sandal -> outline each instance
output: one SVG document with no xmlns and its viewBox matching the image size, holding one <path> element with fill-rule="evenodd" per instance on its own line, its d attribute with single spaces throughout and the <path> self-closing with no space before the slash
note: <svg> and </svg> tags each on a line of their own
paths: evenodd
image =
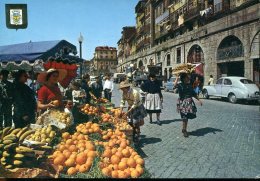
<svg viewBox="0 0 260 181">
<path fill-rule="evenodd" d="M 183 128 L 182 132 L 184 137 L 188 137 L 189 136 L 187 130 L 184 130 Z"/>
</svg>

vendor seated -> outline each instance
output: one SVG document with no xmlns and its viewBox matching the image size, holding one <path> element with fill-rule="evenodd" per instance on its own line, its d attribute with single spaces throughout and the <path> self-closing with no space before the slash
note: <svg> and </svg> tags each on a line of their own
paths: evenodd
<svg viewBox="0 0 260 181">
<path fill-rule="evenodd" d="M 38 94 L 38 107 L 41 111 L 42 112 L 46 111 L 48 109 L 52 108 L 56 108 L 61 110 L 63 109 L 63 105 L 62 101 L 63 97 L 57 83 L 58 83 L 58 80 L 62 79 L 61 77 L 63 76 L 62 73 L 55 69 L 50 69 L 45 73 L 40 73 L 40 75 L 38 77 L 38 81 L 40 82 L 44 82 L 43 86 L 39 89 Z"/>
</svg>

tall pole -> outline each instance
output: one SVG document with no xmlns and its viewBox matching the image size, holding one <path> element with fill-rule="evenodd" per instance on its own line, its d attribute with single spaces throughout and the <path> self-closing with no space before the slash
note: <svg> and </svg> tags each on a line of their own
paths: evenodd
<svg viewBox="0 0 260 181">
<path fill-rule="evenodd" d="M 81 41 L 79 42 L 80 48 L 80 59 L 82 59 L 82 42 Z M 80 78 L 82 78 L 82 63 L 84 62 L 80 62 Z"/>
</svg>

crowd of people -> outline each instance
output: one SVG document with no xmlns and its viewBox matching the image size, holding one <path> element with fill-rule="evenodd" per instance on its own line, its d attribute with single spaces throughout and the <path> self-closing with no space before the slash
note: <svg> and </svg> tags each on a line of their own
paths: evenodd
<svg viewBox="0 0 260 181">
<path fill-rule="evenodd" d="M 101 79 L 98 75 L 94 83 L 90 84 L 90 76 L 87 74 L 83 76 L 80 82 L 75 80 L 74 79 L 65 91 L 61 91 L 62 88 L 59 84 L 59 80 L 61 80 L 63 75 L 59 70 L 52 68 L 45 72 L 38 74 L 37 80 L 29 81 L 30 75 L 24 70 L 19 70 L 13 74 L 11 80 L 7 80 L 10 76 L 10 72 L 6 70 L 2 70 L 0 73 L 0 128 L 11 126 L 13 123 L 15 128 L 20 128 L 32 123 L 36 123 L 36 117 L 45 112 L 46 110 L 54 108 L 63 111 L 65 111 L 72 114 L 75 122 L 84 121 L 83 115 L 79 112 L 83 104 L 89 104 L 92 98 L 91 93 L 98 99 L 102 97 L 102 93 L 104 92 L 104 97 L 111 102 L 111 98 L 113 89 L 113 83 L 109 75 L 106 76 L 104 86 Z"/>
<path fill-rule="evenodd" d="M 83 76 L 81 82 L 73 81 L 64 92 L 61 91 L 58 83 L 61 78 L 62 73 L 55 69 L 50 69 L 39 77 L 43 80 L 40 86 L 35 90 L 35 86 L 30 87 L 26 84 L 29 76 L 26 71 L 20 70 L 14 74 L 13 82 L 8 81 L 8 71 L 4 70 L 0 71 L 0 129 L 3 127 L 11 126 L 13 121 L 15 128 L 20 128 L 36 121 L 36 116 L 44 112 L 49 109 L 54 108 L 59 109 L 72 114 L 74 122 L 84 121 L 84 114 L 81 113 L 80 110 L 84 104 L 89 104 L 92 98 L 91 93 L 97 98 L 101 98 L 103 94 L 107 100 L 111 102 L 112 93 L 114 89 L 114 84 L 109 74 L 105 76 L 104 84 L 98 75 L 95 82 L 90 85 L 90 76 L 87 74 Z M 152 115 L 156 113 L 156 123 L 161 126 L 160 115 L 162 111 L 163 96 L 161 92 L 160 84 L 155 75 L 150 74 L 148 80 L 141 85 L 141 89 L 140 91 L 132 87 L 128 80 L 123 80 L 119 85 L 119 89 L 122 90 L 121 107 L 122 112 L 126 102 L 128 103 L 128 108 L 123 117 L 127 119 L 133 128 L 134 136 L 134 141 L 138 142 L 140 138 L 140 126 L 144 125 L 144 118 L 149 114 L 150 123 L 153 123 L 153 119 Z M 177 109 L 182 119 L 183 123 L 182 132 L 184 137 L 188 137 L 187 127 L 188 123 L 188 119 L 192 119 L 196 118 L 196 113 L 197 109 L 192 97 L 196 98 L 201 106 L 202 105 L 199 96 L 201 81 L 198 77 L 191 78 L 189 74 L 182 73 L 175 81 L 174 84 L 178 88 L 179 96 L 177 103 Z M 208 83 L 209 85 L 213 83 L 213 77 L 211 76 Z"/>
</svg>

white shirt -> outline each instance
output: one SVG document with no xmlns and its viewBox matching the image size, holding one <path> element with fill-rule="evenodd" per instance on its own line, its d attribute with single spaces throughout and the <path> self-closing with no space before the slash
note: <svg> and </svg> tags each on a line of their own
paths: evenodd
<svg viewBox="0 0 260 181">
<path fill-rule="evenodd" d="M 114 86 L 113 85 L 113 81 L 109 80 L 106 80 L 103 86 L 103 90 L 108 89 L 112 90 L 111 91 L 112 93 Z"/>
<path fill-rule="evenodd" d="M 211 77 L 208 82 L 209 82 L 209 85 L 213 85 L 214 81 L 213 77 L 212 79 Z"/>
</svg>

